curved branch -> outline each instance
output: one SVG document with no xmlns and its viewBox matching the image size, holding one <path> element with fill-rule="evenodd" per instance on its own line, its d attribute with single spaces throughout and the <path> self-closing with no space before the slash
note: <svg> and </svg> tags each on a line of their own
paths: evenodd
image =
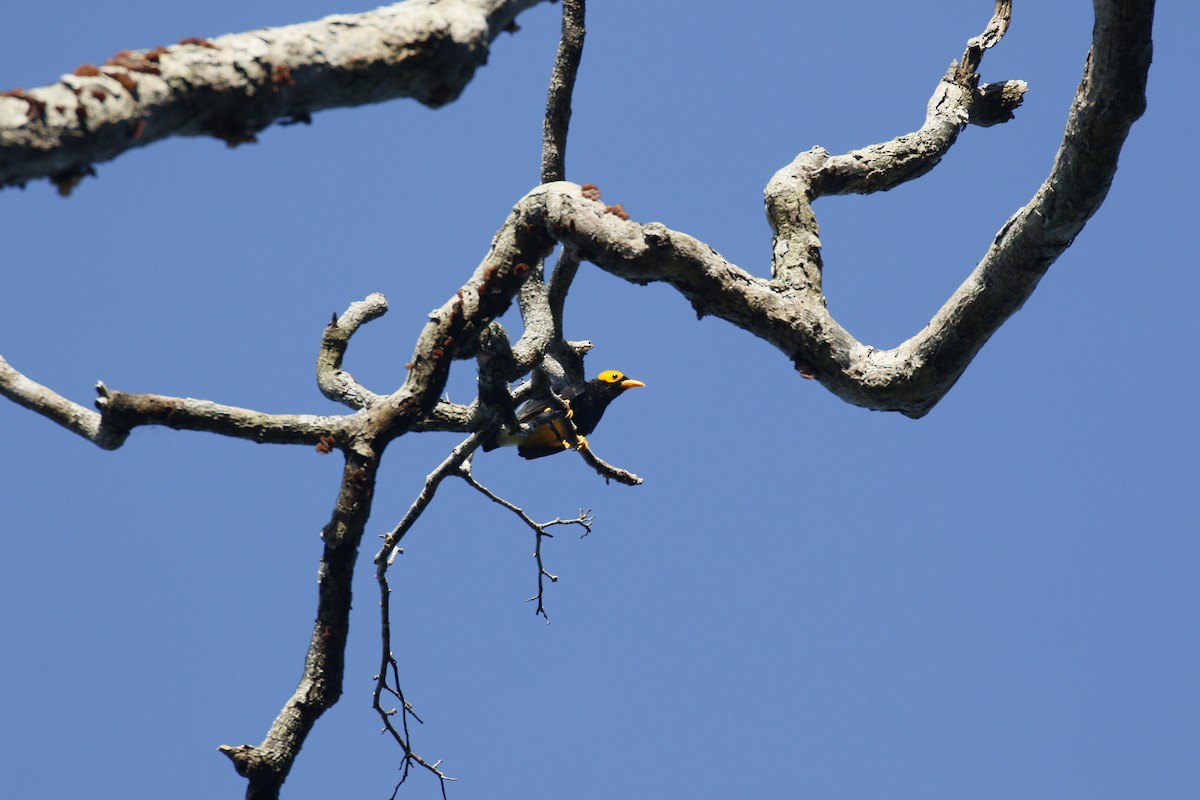
<svg viewBox="0 0 1200 800">
<path fill-rule="evenodd" d="M 468 281 L 441 307 L 432 312 L 416 343 L 411 360 L 405 364 L 408 374 L 404 384 L 395 392 L 369 409 L 367 420 L 361 432 L 363 439 L 382 445 L 419 425 L 441 407 L 438 399 L 443 392 L 453 359 L 475 357 L 480 337 L 493 330 L 492 323 L 507 310 L 514 296 L 528 281 L 533 270 L 528 264 L 540 262 L 553 248 L 553 239 L 538 226 L 529 223 L 523 210 L 515 207 L 505 225 L 496 236 L 487 255 Z"/>
<path fill-rule="evenodd" d="M 996 11 L 982 35 L 969 40 L 962 63 L 953 63 L 939 82 L 927 106 L 925 120 L 920 130 L 835 157 L 819 146 L 798 155 L 794 161 L 774 175 L 765 190 L 766 213 L 775 235 L 773 251 L 773 275 L 777 284 L 817 294 L 821 291 L 821 265 L 819 227 L 811 205 L 820 196 L 885 191 L 930 172 L 955 142 L 960 132 L 970 123 L 981 119 L 993 124 L 1009 117 L 1022 100 L 1026 87 L 1022 81 L 1011 81 L 996 87 L 978 88 L 977 68 L 984 49 L 996 45 L 1006 28 L 1011 8 L 1007 0 L 998 0 Z M 975 111 L 976 106 L 987 106 L 984 111 Z"/>
<path fill-rule="evenodd" d="M 1095 33 L 1085 72 L 1069 117 L 1065 138 L 1049 178 L 1031 202 L 1004 225 L 979 265 L 923 330 L 895 348 L 883 351 L 859 342 L 828 313 L 821 290 L 820 240 L 810 201 L 824 193 L 882 191 L 930 170 L 973 117 L 972 108 L 987 96 L 952 66 L 930 101 L 926 123 L 920 131 L 839 157 L 818 148 L 803 154 L 773 178 L 766 191 L 767 212 L 776 230 L 772 280 L 762 279 L 726 261 L 703 242 L 654 222 L 639 226 L 598 202 L 595 189 L 562 182 L 539 186 L 517 205 L 551 235 L 603 269 L 634 283 L 667 282 L 691 302 L 698 315 L 716 315 L 771 343 L 789 357 L 802 377 L 814 377 L 843 400 L 864 407 L 922 417 L 948 392 L 986 341 L 1027 299 L 1050 264 L 1064 251 L 1107 195 L 1121 147 L 1132 125 L 1145 109 L 1145 82 L 1150 61 L 1153 3 L 1148 0 L 1097 0 Z M 1004 26 L 990 24 L 981 41 L 995 42 Z"/>
<path fill-rule="evenodd" d="M 36 178 L 53 177 L 64 195 L 96 163 L 170 136 L 215 136 L 232 145 L 255 141 L 255 133 L 279 120 L 308 121 L 316 111 L 411 97 L 433 108 L 454 101 L 486 60 L 491 41 L 512 25 L 519 12 L 546 0 L 444 0 L 436 4 L 412 0 L 360 14 L 331 16 L 318 21 L 205 39 L 189 38 L 167 48 L 119 52 L 102 65 L 82 65 L 52 85 L 0 94 L 0 186 L 19 185 Z"/>
<path fill-rule="evenodd" d="M 365 300 L 353 303 L 340 318 L 335 314 L 331 322 L 324 330 L 317 362 L 317 382 L 322 393 L 330 399 L 355 409 L 359 409 L 378 402 L 383 396 L 370 391 L 357 382 L 351 374 L 340 369 L 350 340 L 361 325 L 385 315 L 388 307 L 386 298 L 381 293 L 372 293 Z"/>
<path fill-rule="evenodd" d="M 1105 200 L 1117 168 L 1120 151 L 1134 122 L 1145 112 L 1146 84 L 1152 56 L 1153 0 L 1096 0 L 1093 41 L 1069 115 L 1063 140 L 1048 177 L 1030 201 L 1002 226 L 980 263 L 921 333 L 896 348 L 900 357 L 944 376 L 951 386 L 985 342 L 1028 299 L 1047 270 L 1068 247 Z"/>
<path fill-rule="evenodd" d="M 570 362 L 570 349 L 563 340 L 562 312 L 567 290 L 580 263 L 565 250 L 561 253 L 548 288 L 546 284 L 544 261 L 534 264 L 532 277 L 521 289 L 519 300 L 524 332 L 510 352 L 515 370 L 508 378 L 514 380 L 539 365 L 568 380 L 582 381 L 581 365 L 565 377 L 557 367 L 564 360 Z M 566 143 L 571 119 L 573 90 L 581 61 L 585 30 L 585 0 L 564 0 L 559 44 L 549 84 L 543 126 L 540 179 L 542 183 L 565 180 Z M 546 355 L 555 350 L 557 355 L 551 364 L 545 364 Z"/>
</svg>

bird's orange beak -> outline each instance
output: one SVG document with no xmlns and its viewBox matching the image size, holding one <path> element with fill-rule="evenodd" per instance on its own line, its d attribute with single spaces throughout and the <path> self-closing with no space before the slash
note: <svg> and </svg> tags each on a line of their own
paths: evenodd
<svg viewBox="0 0 1200 800">
<path fill-rule="evenodd" d="M 624 379 L 620 385 L 622 389 L 628 389 L 638 387 L 644 387 L 647 385 L 640 381 L 632 379 Z"/>
</svg>

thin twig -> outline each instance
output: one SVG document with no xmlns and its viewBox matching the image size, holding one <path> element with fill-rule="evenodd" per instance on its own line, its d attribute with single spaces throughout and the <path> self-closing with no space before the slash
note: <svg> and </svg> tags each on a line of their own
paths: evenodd
<svg viewBox="0 0 1200 800">
<path fill-rule="evenodd" d="M 384 543 L 374 557 L 377 574 L 385 571 L 393 556 L 393 552 L 404 536 L 412 527 L 433 499 L 440 484 L 448 476 L 456 473 L 459 468 L 478 448 L 491 431 L 486 428 L 475 432 L 452 450 L 450 455 L 432 472 L 428 475 L 422 490 L 403 517 L 391 532 L 383 536 Z"/>
<path fill-rule="evenodd" d="M 519 507 L 496 494 L 475 479 L 471 471 L 470 462 L 465 462 L 456 473 L 472 487 L 494 502 L 513 512 L 529 527 L 535 532 L 535 550 L 534 554 L 538 575 L 538 590 L 536 595 L 527 599 L 538 602 L 534 613 L 543 617 L 548 624 L 550 620 L 545 608 L 544 601 L 545 578 L 557 583 L 558 577 L 546 570 L 542 555 L 542 539 L 554 537 L 546 529 L 556 525 L 578 525 L 583 527 L 585 531 L 581 538 L 590 534 L 595 519 L 590 509 L 586 510 L 580 509 L 578 517 L 569 519 L 556 518 L 548 522 L 540 523 L 535 521 Z"/>
<path fill-rule="evenodd" d="M 384 722 L 384 732 L 390 734 L 403 751 L 400 780 L 396 783 L 391 796 L 394 800 L 400 788 L 408 778 L 413 764 L 420 766 L 438 778 L 443 800 L 446 798 L 446 782 L 457 780 L 440 769 L 440 760 L 432 763 L 412 750 L 408 720 L 410 716 L 419 723 L 423 723 L 404 696 L 400 684 L 397 660 L 391 650 L 390 593 L 385 567 L 377 570 L 377 579 L 380 589 L 382 656 L 373 696 L 373 707 Z M 382 697 L 385 692 L 400 702 L 397 708 L 385 708 L 382 703 Z M 394 720 L 398 713 L 400 720 L 400 729 L 395 726 Z"/>
<path fill-rule="evenodd" d="M 607 481 L 614 480 L 625 485 L 633 486 L 640 485 L 644 482 L 642 478 L 631 472 L 607 463 L 594 454 L 586 440 L 580 436 L 572 418 L 567 412 L 569 406 L 551 390 L 546 397 L 547 404 L 559 413 L 563 437 L 572 450 L 577 451 L 583 460 Z"/>
<path fill-rule="evenodd" d="M 408 721 L 410 716 L 417 721 L 422 722 L 404 696 L 400 686 L 398 664 L 391 647 L 390 598 L 391 591 L 386 572 L 400 550 L 399 543 L 432 501 L 441 482 L 450 475 L 455 474 L 477 449 L 490 431 L 485 429 L 474 433 L 456 447 L 451 453 L 426 479 L 422 490 L 398 525 L 384 537 L 384 543 L 374 557 L 377 583 L 380 591 L 381 637 L 380 662 L 373 694 L 373 706 L 383 722 L 385 732 L 391 735 L 403 751 L 401 775 L 392 796 L 407 779 L 413 764 L 422 767 L 438 778 L 444 799 L 446 794 L 446 782 L 455 780 L 440 769 L 440 761 L 430 762 L 412 749 Z M 400 702 L 398 708 L 385 708 L 381 699 L 386 693 Z M 399 714 L 399 728 L 394 721 Z"/>
<path fill-rule="evenodd" d="M 642 478 L 636 474 L 610 464 L 596 456 L 589 446 L 585 445 L 577 448 L 579 455 L 589 466 L 607 480 L 613 480 L 625 485 L 632 486 L 640 485 L 644 482 Z"/>
</svg>

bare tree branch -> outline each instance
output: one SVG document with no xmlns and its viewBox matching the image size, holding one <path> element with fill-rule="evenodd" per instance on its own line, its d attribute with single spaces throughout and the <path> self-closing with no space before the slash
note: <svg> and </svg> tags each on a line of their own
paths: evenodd
<svg viewBox="0 0 1200 800">
<path fill-rule="evenodd" d="M 584 445 L 577 447 L 577 451 L 583 460 L 594 470 L 607 480 L 613 480 L 624 485 L 633 486 L 640 485 L 644 482 L 642 478 L 631 472 L 607 463 L 595 455 L 590 445 Z"/>
<path fill-rule="evenodd" d="M 284 444 L 316 444 L 324 437 L 343 437 L 348 417 L 331 416 L 269 414 L 192 398 L 179 398 L 148 394 L 132 394 L 108 390 L 102 383 L 98 385 L 100 396 L 97 401 L 103 420 L 102 427 L 106 427 L 116 435 L 123 436 L 136 427 L 147 425 L 160 425 L 179 430 L 201 431 L 263 443 Z"/>
<path fill-rule="evenodd" d="M 579 264 L 563 250 L 554 275 L 567 274 L 565 284 L 560 277 L 546 288 L 544 262 L 535 263 L 532 277 L 522 288 L 519 299 L 524 331 L 512 352 L 518 370 L 510 379 L 523 375 L 544 360 L 548 352 L 557 351 L 558 356 L 552 364 L 541 364 L 541 368 L 550 370 L 554 377 L 575 382 L 582 381 L 581 365 L 577 370 L 563 339 L 562 315 L 566 291 Z M 542 183 L 564 180 L 566 172 L 565 161 L 574 86 L 581 59 L 585 30 L 585 0 L 564 0 L 559 44 L 548 89 L 543 128 L 540 179 Z M 565 360 L 570 375 L 555 373 L 555 368 Z"/>
<path fill-rule="evenodd" d="M 554 338 L 560 341 L 563 337 L 563 317 L 565 302 L 571 286 L 581 264 L 579 256 L 573 248 L 564 247 L 557 261 L 549 283 L 547 299 L 550 314 L 554 324 Z"/>
<path fill-rule="evenodd" d="M 360 326 L 384 315 L 387 310 L 387 300 L 382 294 L 373 293 L 364 300 L 352 304 L 340 318 L 335 315 L 323 334 L 317 365 L 317 379 L 319 388 L 326 397 L 356 410 L 380 401 L 384 397 L 362 387 L 351 374 L 341 369 L 342 364 L 350 339 Z"/>
<path fill-rule="evenodd" d="M 220 746 L 240 774 L 248 779 L 247 798 L 276 798 L 307 735 L 320 716 L 341 696 L 354 562 L 370 510 L 378 464 L 387 443 L 420 425 L 444 405 L 439 403 L 451 362 L 463 346 L 475 340 L 509 305 L 530 271 L 522 260 L 540 259 L 550 250 L 550 240 L 533 227 L 519 222 L 519 214 L 511 230 L 498 235 L 490 252 L 466 284 L 439 309 L 432 313 L 416 344 L 404 384 L 389 396 L 374 396 L 364 409 L 348 416 L 272 415 L 199 400 L 113 392 L 100 383 L 99 413 L 88 411 L 28 379 L 0 358 L 0 392 L 106 448 L 118 447 L 132 428 L 145 424 L 206 431 L 262 442 L 313 443 L 324 453 L 336 446 L 346 452 L 343 479 L 330 521 L 323 530 L 324 549 L 319 574 L 317 615 L 301 681 L 259 745 Z M 383 313 L 387 302 L 375 294 L 360 304 L 353 304 L 341 320 L 327 328 L 319 358 L 318 381 L 336 397 L 366 396 L 347 374 L 340 371 L 340 361 L 351 334 L 362 323 Z M 464 456 L 469 454 L 487 432 L 480 429 L 465 443 Z M 445 778 L 436 766 L 413 759 Z"/>
<path fill-rule="evenodd" d="M 440 485 L 446 477 L 456 474 L 462 466 L 478 448 L 489 431 L 480 431 L 473 434 L 454 448 L 449 456 L 427 477 L 421 492 L 411 505 L 399 523 L 387 534 L 383 537 L 383 543 L 373 560 L 375 565 L 377 578 L 382 576 L 393 557 L 394 552 L 404 537 L 412 528 L 433 499 Z"/>
<path fill-rule="evenodd" d="M 546 112 L 544 121 L 541 172 L 541 183 L 566 179 L 566 142 L 571 114 L 571 105 L 574 86 L 581 59 L 585 35 L 585 0 L 563 0 L 562 21 L 560 40 L 549 86 Z"/>
<path fill-rule="evenodd" d="M 699 315 L 716 315 L 778 347 L 804 377 L 814 377 L 840 398 L 863 407 L 922 417 L 947 393 L 988 338 L 1027 299 L 1043 273 L 1072 240 L 1103 199 L 1115 171 L 1117 155 L 1131 125 L 1144 110 L 1153 2 L 1098 2 L 1096 34 L 1088 65 L 1069 119 L 1066 137 L 1049 179 L 1030 204 L 1006 224 L 972 275 L 921 332 L 892 350 L 877 349 L 855 340 L 828 312 L 821 289 L 820 239 L 811 201 L 822 194 L 884 190 L 930 171 L 972 117 L 971 108 L 983 95 L 953 66 L 936 89 L 922 130 L 838 157 L 817 148 L 802 154 L 773 178 L 766 191 L 768 216 L 776 231 L 771 281 L 756 276 L 726 261 L 704 243 L 657 223 L 635 224 L 598 202 L 596 188 L 564 183 L 545 184 L 529 193 L 517 206 L 551 235 L 606 271 L 635 283 L 667 282 L 689 300 Z M 984 41 L 994 42 L 1002 25 L 990 23 Z"/>
<path fill-rule="evenodd" d="M 351 604 L 353 569 L 359 545 L 370 510 L 378 464 L 377 454 L 364 455 L 347 449 L 341 486 L 331 519 L 322 532 L 324 549 L 318 574 L 318 603 L 316 619 L 300 682 L 259 745 L 222 746 L 218 749 L 230 758 L 239 774 L 248 779 L 246 800 L 272 800 L 276 798 L 309 732 L 322 714 L 336 703 L 341 694 L 344 675 L 346 642 Z"/>
<path fill-rule="evenodd" d="M 475 433 L 457 446 L 445 460 L 428 476 L 420 493 L 399 523 L 384 538 L 384 542 L 374 558 L 376 580 L 380 591 L 381 629 L 381 654 L 373 697 L 373 706 L 383 722 L 385 731 L 397 742 L 403 753 L 401 768 L 402 772 L 397 788 L 407 780 L 412 765 L 420 766 L 438 777 L 444 796 L 446 781 L 453 780 L 440 769 L 440 762 L 430 762 L 412 749 L 408 721 L 409 715 L 418 721 L 400 686 L 398 663 L 392 649 L 390 602 L 391 591 L 386 572 L 400 551 L 399 543 L 417 521 L 434 498 L 438 488 L 446 477 L 459 473 L 489 432 L 485 430 Z M 384 695 L 392 696 L 401 703 L 398 708 L 386 708 L 383 703 Z M 399 728 L 394 720 L 399 716 Z"/>
<path fill-rule="evenodd" d="M 775 174 L 765 190 L 767 216 L 775 235 L 772 270 L 776 287 L 796 289 L 818 296 L 821 292 L 821 263 L 819 229 L 811 204 L 820 196 L 855 193 L 864 194 L 888 190 L 927 173 L 936 166 L 971 120 L 971 108 L 979 100 L 977 68 L 984 46 L 969 44 L 962 64 L 952 64 L 937 86 L 927 105 L 925 123 L 917 131 L 835 157 L 819 146 L 799 155 L 793 162 Z M 988 48 L 996 43 L 1006 24 L 1007 3 L 1001 0 L 987 30 L 999 32 L 975 38 L 970 42 L 988 41 Z M 974 68 L 964 69 L 967 56 L 977 51 Z M 1016 84 L 1016 105 L 1023 97 L 1024 83 L 1010 82 Z"/>
<path fill-rule="evenodd" d="M 110 390 L 102 383 L 97 384 L 99 413 L 87 409 L 24 376 L 0 356 L 0 394 L 32 410 L 91 441 L 104 449 L 116 449 L 122 445 L 133 428 L 146 425 L 160 425 L 180 430 L 201 431 L 263 443 L 288 444 L 317 444 L 324 437 L 340 437 L 345 427 L 345 417 L 269 414 L 202 400 L 147 394 L 132 394 Z"/>
<path fill-rule="evenodd" d="M 53 177 L 64 195 L 96 163 L 112 159 L 124 151 L 172 136 L 215 136 L 232 145 L 254 141 L 256 133 L 278 120 L 309 121 L 316 111 L 411 97 L 433 108 L 455 100 L 487 58 L 490 43 L 526 9 L 546 0 L 444 0 L 435 4 L 412 0 L 360 14 L 330 16 L 319 21 L 204 39 L 190 38 L 165 48 L 123 51 L 100 65 L 83 64 L 51 86 L 0 94 L 0 186 L 19 185 L 36 178 Z"/>
<path fill-rule="evenodd" d="M 27 377 L 9 364 L 4 358 L 0 355 L 0 393 L 14 402 L 43 416 L 105 449 L 115 449 L 122 444 L 127 434 L 116 434 L 103 427 L 100 414 L 75 403 Z"/>
<path fill-rule="evenodd" d="M 370 510 L 380 458 L 389 442 L 411 430 L 436 409 L 452 361 L 466 344 L 476 340 L 507 307 L 530 271 L 522 259 L 541 259 L 550 248 L 549 240 L 515 216 L 511 229 L 498 234 L 487 256 L 469 280 L 440 308 L 434 311 L 418 338 L 402 387 L 345 419 L 349 421 L 334 442 L 347 455 L 342 482 L 331 520 L 322 533 L 325 545 L 320 571 L 317 619 L 299 686 L 271 726 L 261 745 L 221 746 L 240 774 L 248 778 L 247 798 L 276 798 L 313 724 L 341 695 L 354 563 Z M 381 297 L 348 312 L 347 327 L 383 307 Z M 470 454 L 487 432 L 480 429 L 460 447 L 462 458 Z M 437 768 L 412 756 L 411 760 L 445 777 Z M 324 356 L 332 370 L 331 350 L 340 345 L 330 343 Z M 384 580 L 381 585 L 386 600 L 387 586 Z M 330 443 L 322 439 L 320 446 L 327 449 Z M 406 744 L 406 759 L 412 753 Z"/>
<path fill-rule="evenodd" d="M 960 65 L 960 76 L 964 78 L 978 71 L 982 57 L 982 52 L 997 45 L 1007 31 L 1011 20 L 1012 8 L 1011 0 L 996 0 L 994 12 L 985 29 L 980 35 L 969 40 Z"/>
<path fill-rule="evenodd" d="M 552 582 L 558 582 L 558 577 L 546 570 L 542 555 L 542 543 L 544 538 L 554 538 L 546 529 L 558 525 L 578 525 L 584 528 L 584 536 L 590 534 L 595 519 L 590 510 L 581 509 L 577 518 L 565 519 L 559 518 L 543 523 L 536 522 L 521 508 L 499 496 L 475 479 L 471 471 L 470 462 L 464 462 L 458 471 L 458 476 L 489 499 L 512 512 L 535 533 L 535 549 L 534 556 L 538 573 L 538 592 L 528 600 L 536 602 L 535 614 L 543 617 L 548 624 L 550 620 L 544 602 L 545 578 Z"/>
<path fill-rule="evenodd" d="M 551 381 L 577 384 L 584 380 L 581 357 L 590 344 L 583 350 L 564 341 L 562 318 L 567 289 L 578 267 L 578 260 L 564 249 L 559 258 L 550 286 L 546 286 L 544 261 L 535 263 L 532 277 L 522 288 L 518 300 L 525 331 L 511 351 L 516 371 L 508 377 L 513 380 L 536 368 L 534 389 L 541 390 Z M 563 0 L 560 41 L 549 85 L 543 127 L 541 183 L 565 179 L 565 152 L 571 114 L 572 94 L 581 59 L 584 36 L 585 0 Z"/>
</svg>

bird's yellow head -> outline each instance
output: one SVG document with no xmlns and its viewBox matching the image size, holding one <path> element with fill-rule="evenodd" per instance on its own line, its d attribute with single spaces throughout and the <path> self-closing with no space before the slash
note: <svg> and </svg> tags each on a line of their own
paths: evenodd
<svg viewBox="0 0 1200 800">
<path fill-rule="evenodd" d="M 623 373 L 617 370 L 607 370 L 597 375 L 597 381 L 608 384 L 619 385 L 622 389 L 626 389 L 646 386 L 643 382 L 636 380 L 627 378 Z"/>
</svg>

